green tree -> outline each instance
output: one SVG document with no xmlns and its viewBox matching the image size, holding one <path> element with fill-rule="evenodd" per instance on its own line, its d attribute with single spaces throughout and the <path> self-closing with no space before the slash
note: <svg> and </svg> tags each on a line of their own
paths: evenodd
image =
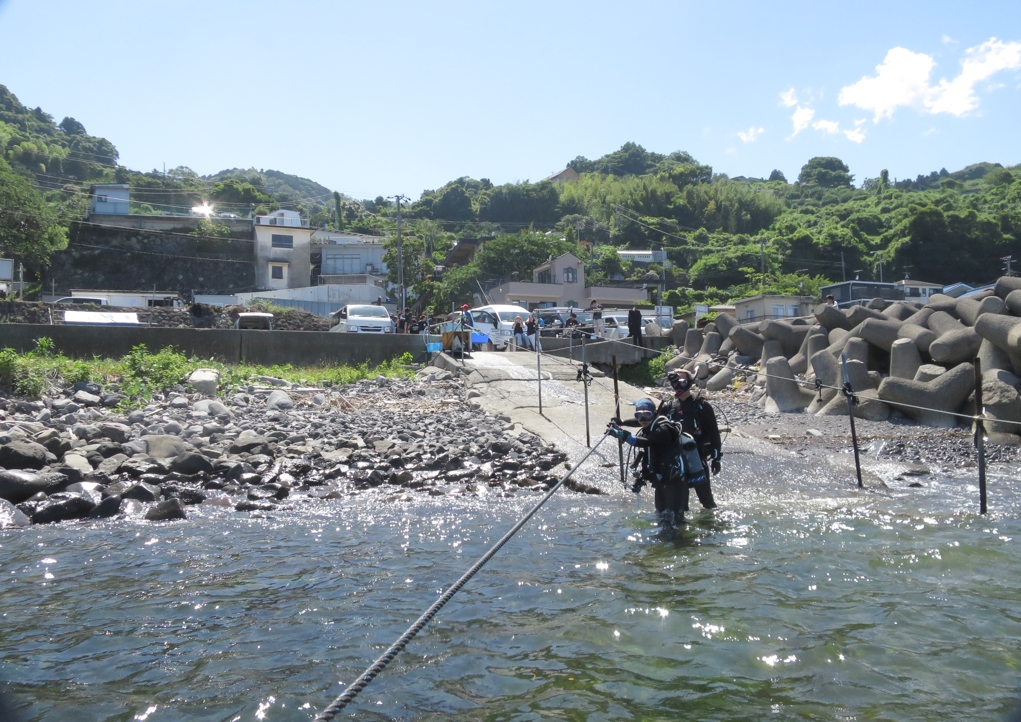
<svg viewBox="0 0 1021 722">
<path fill-rule="evenodd" d="M 215 183 L 209 196 L 215 201 L 222 204 L 241 206 L 257 205 L 272 202 L 272 197 L 256 187 L 251 183 L 238 178 L 227 178 Z"/>
<path fill-rule="evenodd" d="M 432 214 L 434 218 L 455 221 L 470 221 L 473 217 L 472 200 L 461 185 L 453 184 L 446 188 L 432 206 Z"/>
<path fill-rule="evenodd" d="M 814 185 L 824 188 L 836 188 L 851 187 L 853 178 L 847 165 L 837 157 L 813 157 L 802 168 L 798 179 L 800 183 L 807 185 Z"/>
<path fill-rule="evenodd" d="M 4 161 L 0 159 L 0 255 L 14 258 L 21 261 L 31 270 L 38 270 L 47 267 L 51 253 L 67 245 L 67 229 L 58 222 L 54 213 L 28 180 L 19 175 Z"/>
</svg>

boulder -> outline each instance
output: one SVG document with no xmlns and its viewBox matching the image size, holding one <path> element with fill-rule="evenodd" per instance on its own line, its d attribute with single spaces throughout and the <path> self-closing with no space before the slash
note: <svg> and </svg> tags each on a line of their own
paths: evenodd
<svg viewBox="0 0 1021 722">
<path fill-rule="evenodd" d="M 141 439 L 146 445 L 148 455 L 159 459 L 176 457 L 187 450 L 182 440 L 172 435 L 161 434 L 143 436 Z"/>
<path fill-rule="evenodd" d="M 62 490 L 67 486 L 68 480 L 65 475 L 57 473 L 40 473 L 24 470 L 12 470 L 4 471 L 0 470 L 0 498 L 15 504 L 21 503 L 40 492 L 48 494 Z"/>
<path fill-rule="evenodd" d="M 199 368 L 192 372 L 187 379 L 187 383 L 197 392 L 207 396 L 213 396 L 217 393 L 220 377 L 220 373 L 217 369 L 203 368 Z"/>
<path fill-rule="evenodd" d="M 33 523 L 40 524 L 53 523 L 86 517 L 98 504 L 81 493 L 69 492 L 59 492 L 52 495 L 37 505 L 31 517 Z"/>
<path fill-rule="evenodd" d="M 229 416 L 231 413 L 227 406 L 215 399 L 205 399 L 195 403 L 193 407 L 194 411 L 204 411 L 210 416 L 216 417 L 223 416 Z M 434 373 L 437 370 L 433 369 Z"/>
<path fill-rule="evenodd" d="M 294 401 L 286 392 L 278 389 L 271 392 L 266 400 L 266 410 L 291 410 L 294 406 Z"/>
<path fill-rule="evenodd" d="M 129 426 L 121 423 L 111 422 L 99 423 L 99 428 L 103 436 L 118 444 L 127 442 L 131 438 L 132 430 Z"/>
<path fill-rule="evenodd" d="M 25 527 L 31 524 L 31 520 L 12 503 L 4 499 L 0 498 L 0 529 Z"/>
<path fill-rule="evenodd" d="M 930 345 L 929 352 L 934 362 L 949 366 L 974 359 L 978 352 L 983 338 L 978 335 L 974 329 L 969 327 L 964 328 L 941 335 Z"/>
<path fill-rule="evenodd" d="M 108 518 L 116 515 L 120 512 L 123 500 L 119 495 L 111 495 L 101 500 L 99 504 L 89 513 L 89 518 Z"/>
<path fill-rule="evenodd" d="M 0 467 L 10 470 L 25 469 L 42 469 L 51 460 L 56 461 L 55 457 L 43 446 L 32 441 L 16 439 L 0 446 Z"/>
<path fill-rule="evenodd" d="M 231 444 L 229 451 L 230 454 L 235 455 L 244 453 L 253 454 L 262 454 L 271 455 L 271 440 L 261 436 L 249 436 L 247 437 L 240 437 Z"/>
<path fill-rule="evenodd" d="M 173 459 L 170 465 L 171 470 L 182 474 L 191 475 L 202 472 L 209 473 L 213 472 L 213 466 L 209 458 L 197 452 L 184 452 Z"/>
<path fill-rule="evenodd" d="M 786 358 L 779 356 L 769 360 L 766 365 L 767 372 L 765 412 L 770 413 L 784 413 L 804 410 L 814 400 L 814 393 L 801 387 L 797 382 Z"/>
<path fill-rule="evenodd" d="M 955 412 L 974 390 L 974 373 L 972 365 L 968 363 L 962 363 L 928 382 L 923 382 L 897 378 L 887 378 L 880 384 L 878 397 L 906 415 L 925 425 L 946 428 L 951 428 L 957 425 L 959 419 L 947 412 Z"/>
<path fill-rule="evenodd" d="M 900 338 L 892 344 L 890 358 L 890 377 L 913 379 L 918 369 L 922 364 L 921 356 L 916 345 L 910 338 Z"/>
<path fill-rule="evenodd" d="M 130 485 L 126 490 L 120 493 L 123 499 L 130 500 L 136 500 L 142 502 L 152 502 L 158 500 L 163 493 L 159 487 L 144 481 L 140 481 Z"/>
<path fill-rule="evenodd" d="M 83 407 L 96 407 L 100 405 L 102 400 L 100 396 L 91 394 L 83 390 L 81 390 L 76 392 L 72 398 L 74 402 Z"/>
<path fill-rule="evenodd" d="M 172 498 L 163 501 L 157 504 L 146 512 L 145 517 L 146 521 L 166 521 L 183 519 L 187 519 L 184 502 L 179 498 Z"/>
</svg>

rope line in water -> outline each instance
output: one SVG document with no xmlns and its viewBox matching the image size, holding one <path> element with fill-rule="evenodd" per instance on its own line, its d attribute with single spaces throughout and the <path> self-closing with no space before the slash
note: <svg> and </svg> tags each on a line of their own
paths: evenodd
<svg viewBox="0 0 1021 722">
<path fill-rule="evenodd" d="M 608 436 L 604 435 L 580 461 L 574 466 L 497 542 L 408 628 L 385 652 L 315 718 L 315 722 L 330 722 L 377 676 L 386 668 L 389 664 L 428 623 L 445 604 L 514 536 L 596 450 Z"/>
</svg>

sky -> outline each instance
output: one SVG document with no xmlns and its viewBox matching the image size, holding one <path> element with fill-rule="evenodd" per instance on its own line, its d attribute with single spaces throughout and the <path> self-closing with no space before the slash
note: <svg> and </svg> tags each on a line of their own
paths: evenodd
<svg viewBox="0 0 1021 722">
<path fill-rule="evenodd" d="M 858 183 L 887 169 L 895 179 L 982 162 L 1021 163 L 1021 2 L 1013 0 L 859 2 L 653 1 L 378 2 L 229 0 L 165 1 L 0 0 L 0 81 L 28 107 L 41 107 L 58 121 L 70 115 L 117 146 L 122 164 L 139 171 L 187 166 L 204 175 L 232 167 L 274 169 L 305 177 L 356 198 L 419 194 L 459 177 L 489 178 L 495 184 L 543 179 L 577 156 L 597 158 L 632 140 L 655 152 L 686 151 L 721 174 L 764 177 L 777 168 L 791 181 L 813 156 L 836 156 L 847 162 Z"/>
</svg>

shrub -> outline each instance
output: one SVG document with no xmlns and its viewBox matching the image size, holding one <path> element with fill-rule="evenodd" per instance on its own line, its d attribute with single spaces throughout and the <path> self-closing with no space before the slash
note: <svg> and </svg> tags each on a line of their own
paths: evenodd
<svg viewBox="0 0 1021 722">
<path fill-rule="evenodd" d="M 131 352 L 124 357 L 122 367 L 125 380 L 135 387 L 133 391 L 144 394 L 168 389 L 180 383 L 188 368 L 188 362 L 185 356 L 168 347 L 152 355 L 143 343 L 132 348 Z"/>
<path fill-rule="evenodd" d="M 94 372 L 91 366 L 87 363 L 80 361 L 70 361 L 65 365 L 61 371 L 61 375 L 66 385 L 73 385 L 76 383 L 86 381 L 93 381 Z"/>
<path fill-rule="evenodd" d="M 50 338 L 46 337 L 42 337 L 35 340 L 35 349 L 31 352 L 35 356 L 45 358 L 53 358 L 56 354 L 56 349 L 54 341 Z"/>
</svg>

